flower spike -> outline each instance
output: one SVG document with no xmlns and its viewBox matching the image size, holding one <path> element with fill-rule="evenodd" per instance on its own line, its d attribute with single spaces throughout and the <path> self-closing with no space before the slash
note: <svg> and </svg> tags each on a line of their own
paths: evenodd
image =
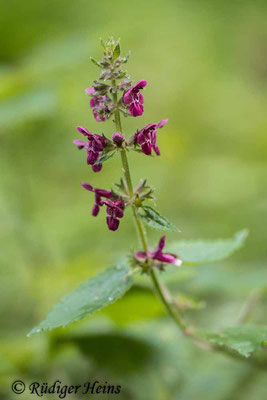
<svg viewBox="0 0 267 400">
<path fill-rule="evenodd" d="M 76 129 L 86 137 L 87 137 L 88 142 L 84 142 L 80 140 L 74 140 L 73 142 L 78 148 L 79 149 L 85 148 L 87 152 L 87 164 L 92 166 L 92 170 L 95 172 L 99 172 L 102 168 L 102 164 L 98 164 L 94 165 L 99 159 L 101 155 L 102 150 L 103 151 L 107 144 L 107 140 L 102 136 L 95 134 L 90 133 L 87 129 L 79 125 Z"/>
</svg>

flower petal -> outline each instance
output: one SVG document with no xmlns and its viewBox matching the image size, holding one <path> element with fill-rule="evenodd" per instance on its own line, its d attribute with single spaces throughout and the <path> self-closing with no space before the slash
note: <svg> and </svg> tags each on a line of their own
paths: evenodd
<svg viewBox="0 0 267 400">
<path fill-rule="evenodd" d="M 147 85 L 147 81 L 143 80 L 141 80 L 137 82 L 133 87 L 133 88 L 142 89 Z"/>
<path fill-rule="evenodd" d="M 140 116 L 143 114 L 143 108 L 142 104 L 138 103 L 134 103 L 134 102 L 130 104 L 129 111 L 131 114 L 131 115 L 135 117 Z"/>
<path fill-rule="evenodd" d="M 156 143 L 153 145 L 153 148 L 157 156 L 161 155 L 160 154 L 160 151 Z"/>
<path fill-rule="evenodd" d="M 132 101 L 132 88 L 131 88 L 125 92 L 123 96 L 123 102 L 126 104 L 130 104 Z"/>
<path fill-rule="evenodd" d="M 102 164 L 100 163 L 101 164 L 92 165 L 92 170 L 95 172 L 100 172 L 102 168 Z"/>
<path fill-rule="evenodd" d="M 166 236 L 165 236 L 161 237 L 161 238 L 159 242 L 157 250 L 162 250 L 164 248 L 165 244 L 165 242 Z"/>
<path fill-rule="evenodd" d="M 152 150 L 151 144 L 146 142 L 147 143 L 142 144 L 141 148 L 144 154 L 149 155 L 151 155 L 152 151 L 151 148 Z"/>
<path fill-rule="evenodd" d="M 118 229 L 120 221 L 117 219 L 109 216 L 107 217 L 106 218 L 106 219 L 109 230 L 116 231 Z"/>
<path fill-rule="evenodd" d="M 148 253 L 146 252 L 137 252 L 136 254 L 135 252 L 135 257 L 140 258 L 148 258 Z"/>
<path fill-rule="evenodd" d="M 88 87 L 90 88 L 86 88 L 85 91 L 86 93 L 91 95 L 95 93 L 95 91 L 93 87 Z"/>
<path fill-rule="evenodd" d="M 91 150 L 88 151 L 87 163 L 88 165 L 92 165 L 97 161 L 99 154 L 98 152 L 95 152 Z"/>
<path fill-rule="evenodd" d="M 85 128 L 81 126 L 79 126 L 78 125 L 77 130 L 85 136 L 89 136 L 90 134 L 90 132 Z"/>
<path fill-rule="evenodd" d="M 163 253 L 161 254 L 159 254 L 156 259 L 159 261 L 166 263 L 175 264 L 176 266 L 177 259 L 173 255 L 165 253 L 165 254 Z"/>
<path fill-rule="evenodd" d="M 103 189 L 100 189 L 96 188 L 95 191 L 95 193 L 102 197 L 108 198 L 112 197 L 113 194 L 112 191 Z"/>
<path fill-rule="evenodd" d="M 158 128 L 162 128 L 168 121 L 168 119 L 163 119 L 165 120 L 161 120 L 157 125 Z"/>
<path fill-rule="evenodd" d="M 87 148 L 87 143 L 84 142 L 80 140 L 74 140 L 73 143 L 74 144 L 80 149 L 85 148 Z"/>
<path fill-rule="evenodd" d="M 82 182 L 81 185 L 82 186 L 87 190 L 93 192 L 94 190 L 92 186 L 93 185 L 91 185 L 88 183 Z"/>
<path fill-rule="evenodd" d="M 96 217 L 98 215 L 100 208 L 97 204 L 94 204 L 92 211 L 92 216 Z"/>
</svg>

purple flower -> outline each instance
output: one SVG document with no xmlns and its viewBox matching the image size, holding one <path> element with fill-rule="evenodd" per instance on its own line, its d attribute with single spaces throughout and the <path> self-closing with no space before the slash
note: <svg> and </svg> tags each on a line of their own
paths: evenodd
<svg viewBox="0 0 267 400">
<path fill-rule="evenodd" d="M 143 97 L 139 90 L 143 89 L 146 85 L 148 83 L 144 80 L 142 80 L 138 82 L 124 93 L 123 98 L 123 102 L 128 105 L 129 103 L 129 110 L 132 116 L 134 117 L 141 116 L 143 113 Z"/>
<path fill-rule="evenodd" d="M 94 165 L 100 157 L 100 155 L 104 148 L 106 144 L 106 139 L 103 137 L 99 135 L 90 133 L 86 128 L 80 126 L 76 129 L 85 136 L 86 136 L 88 141 L 84 142 L 80 140 L 74 140 L 73 143 L 80 149 L 85 148 L 87 152 L 87 164 L 92 166 L 93 171 L 96 172 L 100 171 L 102 167 L 102 164 L 98 164 Z"/>
<path fill-rule="evenodd" d="M 124 211 L 125 205 L 125 204 L 123 200 L 118 199 L 113 201 L 109 200 L 105 200 L 101 201 L 101 204 L 105 204 L 107 207 L 107 213 L 108 215 L 106 219 L 109 230 L 115 231 L 118 229 L 119 225 L 120 222 L 118 218 L 122 218 L 124 214 L 123 209 Z"/>
<path fill-rule="evenodd" d="M 103 189 L 95 188 L 94 188 L 88 183 L 83 182 L 81 184 L 85 189 L 94 193 L 95 193 L 95 202 L 92 210 L 92 214 L 95 218 L 98 214 L 100 209 L 100 205 L 101 207 L 103 205 L 101 199 L 102 197 L 107 198 L 111 198 L 113 195 L 112 191 Z"/>
<path fill-rule="evenodd" d="M 95 94 L 95 89 L 92 87 L 89 88 L 86 88 L 85 91 L 87 94 L 94 95 L 91 99 L 90 102 L 90 106 L 92 109 L 95 120 L 99 122 L 102 122 L 107 120 L 107 115 L 109 112 L 109 110 L 105 103 L 108 97 L 99 95 L 97 96 Z"/>
<path fill-rule="evenodd" d="M 162 128 L 168 121 L 168 119 L 164 119 L 157 124 L 149 124 L 140 131 L 135 134 L 135 138 L 134 140 L 135 144 L 137 144 L 141 145 L 141 148 L 144 154 L 149 155 L 153 154 L 152 153 L 152 148 L 159 157 L 160 153 L 160 152 L 156 142 L 156 133 L 158 128 Z"/>
<path fill-rule="evenodd" d="M 124 139 L 123 135 L 119 132 L 117 132 L 113 134 L 112 137 L 113 142 L 119 147 L 121 147 L 122 143 L 123 143 Z"/>
<path fill-rule="evenodd" d="M 179 266 L 183 263 L 182 262 L 178 257 L 177 255 L 169 253 L 163 253 L 162 251 L 165 245 L 165 240 L 166 236 L 163 236 L 160 240 L 157 249 L 153 252 L 148 251 L 146 252 L 139 252 L 135 253 L 135 257 L 140 258 L 148 258 L 159 261 L 159 262 L 164 263 L 168 263 L 173 264 Z"/>
</svg>

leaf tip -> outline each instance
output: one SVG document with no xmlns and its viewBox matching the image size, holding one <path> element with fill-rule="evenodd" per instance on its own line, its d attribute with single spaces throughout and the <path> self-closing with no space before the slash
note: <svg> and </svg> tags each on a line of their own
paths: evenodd
<svg viewBox="0 0 267 400">
<path fill-rule="evenodd" d="M 239 231 L 235 234 L 235 238 L 241 242 L 239 243 L 243 243 L 245 241 L 249 234 L 249 230 L 247 228 L 243 228 L 245 229 Z"/>
</svg>

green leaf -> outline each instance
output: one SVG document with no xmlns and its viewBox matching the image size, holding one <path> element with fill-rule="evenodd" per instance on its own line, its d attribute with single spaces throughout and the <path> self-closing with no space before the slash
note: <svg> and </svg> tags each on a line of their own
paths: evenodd
<svg viewBox="0 0 267 400">
<path fill-rule="evenodd" d="M 45 320 L 41 322 L 38 326 L 32 329 L 29 335 L 48 329 L 50 330 L 59 327 L 64 327 L 93 313 L 112 303 L 122 296 L 133 284 L 133 279 L 130 268 L 129 266 L 117 266 L 108 269 L 92 278 L 85 283 L 78 286 L 75 290 L 64 296 L 61 302 L 56 304 L 52 310 L 47 315 Z"/>
<path fill-rule="evenodd" d="M 127 63 L 129 59 L 130 55 L 130 53 L 127 53 L 125 57 L 124 57 L 122 61 L 123 63 Z"/>
<path fill-rule="evenodd" d="M 124 77 L 125 75 L 126 77 L 127 71 L 125 71 L 123 72 L 119 75 L 118 74 L 117 79 L 120 79 Z"/>
<path fill-rule="evenodd" d="M 160 230 L 167 230 L 171 231 L 180 232 L 180 230 L 174 225 L 156 211 L 156 210 L 149 206 L 143 206 L 142 209 L 143 213 L 140 212 L 138 215 L 140 216 L 147 225 L 153 228 Z"/>
<path fill-rule="evenodd" d="M 203 335 L 207 340 L 213 344 L 218 345 L 228 350 L 236 352 L 243 356 L 247 358 L 254 352 L 261 349 L 266 343 L 267 339 L 267 326 L 248 326 L 245 325 L 241 326 L 230 327 L 219 333 L 207 333 Z"/>
<path fill-rule="evenodd" d="M 104 50 L 104 52 L 107 52 L 107 49 L 105 44 L 102 38 L 100 40 L 100 44 L 101 44 Z"/>
<path fill-rule="evenodd" d="M 110 158 L 113 157 L 116 152 L 117 151 L 113 151 L 113 152 L 106 153 L 101 156 L 99 160 L 94 164 L 97 165 L 104 162 Z"/>
<path fill-rule="evenodd" d="M 233 238 L 229 239 L 213 240 L 201 240 L 193 241 L 195 240 L 181 241 L 175 242 L 168 246 L 168 251 L 178 254 L 182 260 L 184 265 L 191 265 L 204 264 L 210 262 L 218 261 L 223 259 L 231 255 L 235 251 L 239 249 L 243 245 L 248 233 L 246 229 L 235 234 Z"/>
<path fill-rule="evenodd" d="M 96 60 L 94 58 L 90 57 L 90 59 L 92 62 L 92 63 L 101 68 L 101 67 L 100 63 Z"/>
<path fill-rule="evenodd" d="M 116 46 L 113 52 L 113 59 L 115 59 L 119 57 L 120 55 L 120 45 L 118 41 L 116 45 Z"/>
</svg>

